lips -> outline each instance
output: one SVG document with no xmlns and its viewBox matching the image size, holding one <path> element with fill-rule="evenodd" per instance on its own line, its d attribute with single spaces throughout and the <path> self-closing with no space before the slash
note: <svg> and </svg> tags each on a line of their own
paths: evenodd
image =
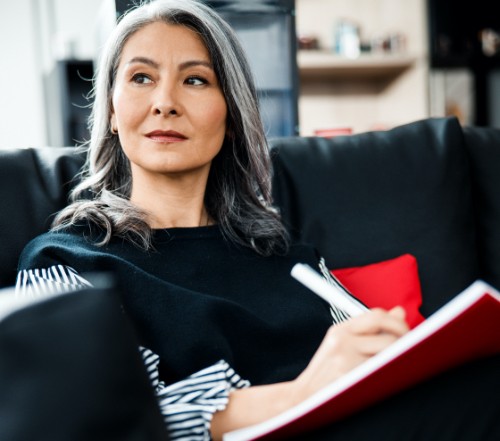
<svg viewBox="0 0 500 441">
<path fill-rule="evenodd" d="M 151 140 L 156 142 L 167 143 L 181 142 L 187 139 L 187 137 L 181 133 L 171 130 L 165 131 L 159 130 L 155 130 L 145 135 Z"/>
</svg>

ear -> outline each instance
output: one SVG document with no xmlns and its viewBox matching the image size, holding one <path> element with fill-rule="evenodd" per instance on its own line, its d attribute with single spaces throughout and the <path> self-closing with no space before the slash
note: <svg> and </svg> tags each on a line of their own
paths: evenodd
<svg viewBox="0 0 500 441">
<path fill-rule="evenodd" d="M 110 127 L 111 132 L 116 133 L 117 133 L 117 129 L 116 116 L 113 110 L 111 110 Z"/>
</svg>

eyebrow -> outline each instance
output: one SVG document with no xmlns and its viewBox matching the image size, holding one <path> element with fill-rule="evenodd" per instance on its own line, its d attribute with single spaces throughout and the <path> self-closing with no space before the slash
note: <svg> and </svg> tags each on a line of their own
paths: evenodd
<svg viewBox="0 0 500 441">
<path fill-rule="evenodd" d="M 130 65 L 135 63 L 139 63 L 148 65 L 155 68 L 159 68 L 159 64 L 155 61 L 149 58 L 145 57 L 134 57 L 129 61 L 125 64 Z"/>
<path fill-rule="evenodd" d="M 212 63 L 204 60 L 191 60 L 180 63 L 179 70 L 184 70 L 191 67 L 198 66 L 203 66 L 213 70 Z M 160 67 L 159 63 L 147 57 L 134 57 L 129 61 L 125 64 L 130 65 L 136 63 L 140 63 L 148 65 L 156 69 Z"/>
</svg>

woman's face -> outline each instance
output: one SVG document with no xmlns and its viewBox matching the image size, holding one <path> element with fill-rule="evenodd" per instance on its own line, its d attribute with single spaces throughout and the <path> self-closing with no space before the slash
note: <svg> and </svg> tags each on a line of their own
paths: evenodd
<svg viewBox="0 0 500 441">
<path fill-rule="evenodd" d="M 205 45 L 195 33 L 186 27 L 158 22 L 146 26 L 131 36 L 124 46 L 117 72 L 112 99 L 113 106 L 111 124 L 118 132 L 122 147 L 131 164 L 133 180 L 163 175 L 175 176 L 193 174 L 206 179 L 213 159 L 221 149 L 226 130 L 227 106 Z"/>
</svg>

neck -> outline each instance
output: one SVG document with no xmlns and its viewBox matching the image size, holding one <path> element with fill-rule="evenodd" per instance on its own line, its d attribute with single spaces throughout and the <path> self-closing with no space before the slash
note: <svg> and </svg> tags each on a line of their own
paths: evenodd
<svg viewBox="0 0 500 441">
<path fill-rule="evenodd" d="M 152 182 L 150 181 L 146 182 L 134 179 L 130 201 L 149 214 L 149 224 L 151 228 L 157 228 L 194 227 L 212 225 L 213 221 L 208 214 L 204 204 L 205 190 L 206 182 L 202 183 L 183 180 L 164 180 Z"/>
<path fill-rule="evenodd" d="M 200 209 L 187 211 L 183 209 L 177 209 L 171 208 L 168 210 L 168 214 L 162 213 L 153 213 L 148 209 L 150 227 L 154 229 L 176 228 L 187 227 L 199 227 L 214 224 L 203 205 Z"/>
</svg>

